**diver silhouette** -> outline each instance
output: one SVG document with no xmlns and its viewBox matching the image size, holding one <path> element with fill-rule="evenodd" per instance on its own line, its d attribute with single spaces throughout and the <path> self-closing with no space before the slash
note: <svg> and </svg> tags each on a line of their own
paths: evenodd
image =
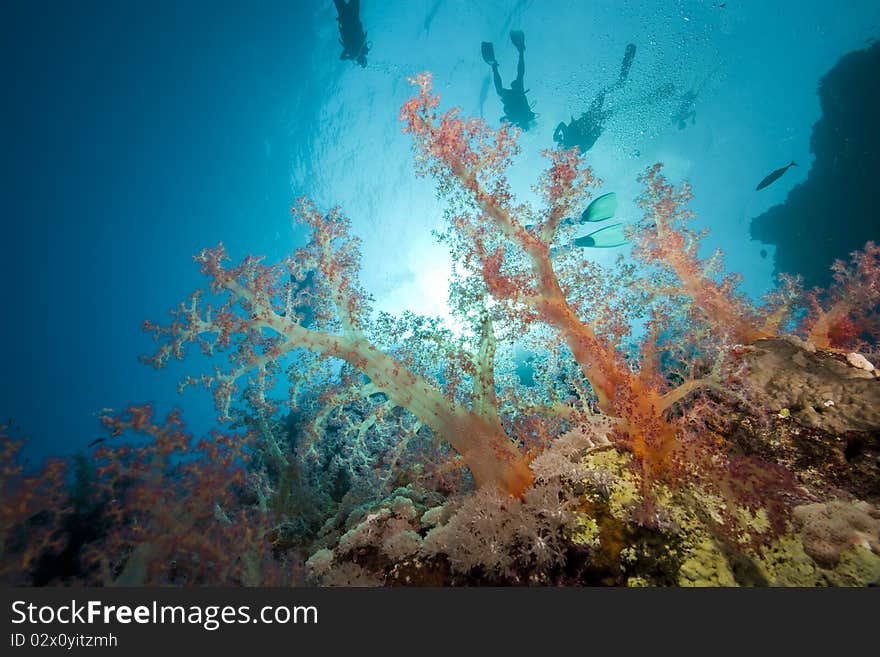
<svg viewBox="0 0 880 657">
<path fill-rule="evenodd" d="M 582 113 L 578 119 L 572 117 L 570 123 L 560 122 L 555 129 L 553 138 L 560 148 L 568 149 L 578 147 L 580 152 L 584 153 L 591 149 L 602 134 L 609 119 L 623 109 L 641 108 L 658 103 L 673 96 L 675 92 L 675 86 L 671 83 L 663 83 L 646 95 L 611 108 L 605 108 L 606 94 L 622 89 L 627 81 L 636 51 L 635 44 L 629 44 L 626 49 L 617 80 L 599 91 L 593 99 L 587 111 Z"/>
<path fill-rule="evenodd" d="M 524 73 L 525 69 L 524 58 L 524 32 L 515 30 L 510 32 L 510 38 L 518 53 L 517 77 L 512 81 L 509 89 L 504 87 L 498 68 L 498 63 L 495 57 L 493 44 L 489 42 L 482 42 L 481 47 L 483 60 L 492 67 L 495 89 L 502 102 L 504 110 L 504 116 L 500 119 L 516 125 L 526 131 L 536 116 L 531 107 L 526 97 L 528 90 L 524 90 Z"/>
<path fill-rule="evenodd" d="M 615 82 L 600 90 L 593 99 L 588 110 L 577 119 L 571 118 L 570 123 L 560 122 L 554 131 L 553 140 L 562 147 L 567 149 L 577 146 L 580 152 L 584 153 L 592 148 L 604 130 L 606 122 L 613 114 L 612 110 L 604 108 L 606 93 L 622 88 L 626 82 L 634 59 L 636 48 L 635 44 L 628 44 L 626 48 L 618 78 Z"/>
<path fill-rule="evenodd" d="M 589 109 L 576 119 L 572 117 L 570 123 L 560 122 L 554 130 L 553 139 L 559 146 L 566 149 L 578 147 L 581 154 L 592 148 L 604 130 L 606 122 L 614 112 L 604 109 L 605 92 L 601 91 L 592 101 Z"/>
<path fill-rule="evenodd" d="M 677 125 L 678 129 L 681 130 L 686 129 L 688 120 L 690 120 L 690 124 L 694 126 L 696 119 L 696 106 L 697 92 L 693 90 L 689 90 L 681 96 L 678 107 L 672 117 L 672 122 Z"/>
<path fill-rule="evenodd" d="M 696 106 L 698 98 L 710 80 L 719 69 L 721 65 L 719 64 L 700 82 L 693 88 L 687 91 L 680 96 L 678 106 L 672 116 L 672 123 L 677 125 L 678 129 L 681 130 L 686 129 L 688 122 L 693 126 L 696 121 Z"/>
<path fill-rule="evenodd" d="M 340 60 L 353 60 L 363 67 L 367 64 L 366 56 L 369 51 L 370 47 L 366 40 L 366 35 L 359 17 L 359 8 L 360 0 L 334 0 L 337 11 L 337 19 L 340 35 L 339 43 L 343 46 L 343 51 L 340 56 Z"/>
</svg>

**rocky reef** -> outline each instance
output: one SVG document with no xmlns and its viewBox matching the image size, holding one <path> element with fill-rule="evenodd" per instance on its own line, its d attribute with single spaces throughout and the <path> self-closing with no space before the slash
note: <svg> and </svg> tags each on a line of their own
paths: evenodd
<svg viewBox="0 0 880 657">
<path fill-rule="evenodd" d="M 631 456 L 615 448 L 593 429 L 575 429 L 564 434 L 530 464 L 536 483 L 520 501 L 490 488 L 444 500 L 414 486 L 401 487 L 386 498 L 355 507 L 342 505 L 340 514 L 326 523 L 306 567 L 311 582 L 324 585 L 490 585 L 739 586 L 880 586 L 880 383 L 869 362 L 817 348 L 794 337 L 759 341 L 739 354 L 748 371 L 749 404 L 731 403 L 713 425 L 715 438 L 732 450 L 780 466 L 795 476 L 795 484 L 787 494 L 793 511 L 780 529 L 771 529 L 770 511 L 737 509 L 734 514 L 720 512 L 726 502 L 699 487 L 660 487 L 656 492 L 656 522 L 649 526 L 638 520 L 640 482 L 630 463 Z"/>
<path fill-rule="evenodd" d="M 753 239 L 775 246 L 775 273 L 801 274 L 807 287 L 828 285 L 830 278 L 829 266 L 835 258 L 846 258 L 849 253 L 862 247 L 866 241 L 877 238 L 877 209 L 880 204 L 880 193 L 874 177 L 880 168 L 880 127 L 876 119 L 880 111 L 880 43 L 875 43 L 868 48 L 851 53 L 842 58 L 821 81 L 818 91 L 823 116 L 814 125 L 810 146 L 815 158 L 806 180 L 792 189 L 784 203 L 773 207 L 751 221 L 751 234 Z"/>
</svg>

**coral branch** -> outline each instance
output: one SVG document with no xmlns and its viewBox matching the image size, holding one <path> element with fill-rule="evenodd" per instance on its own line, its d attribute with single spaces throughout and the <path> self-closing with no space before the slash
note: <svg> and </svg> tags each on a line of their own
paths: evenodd
<svg viewBox="0 0 880 657">
<path fill-rule="evenodd" d="M 280 266 L 264 266 L 259 258 L 248 257 L 238 266 L 227 268 L 224 263 L 227 258 L 223 247 L 204 251 L 197 257 L 214 293 L 224 296 L 222 305 L 199 312 L 198 292 L 188 306 L 180 306 L 170 327 L 146 324 L 157 340 L 165 340 L 155 356 L 146 360 L 161 368 L 170 356 L 184 358 L 186 343 L 197 342 L 210 355 L 228 350 L 230 368 L 183 382 L 199 382 L 213 392 L 222 419 L 227 417 L 239 381 L 246 378 L 260 399 L 292 351 L 304 349 L 322 358 L 338 358 L 365 374 L 375 389 L 385 394 L 393 404 L 407 409 L 457 450 L 480 485 L 496 485 L 518 496 L 532 481 L 525 461 L 501 427 L 496 415 L 486 412 L 476 413 L 450 400 L 424 376 L 410 370 L 367 340 L 362 329 L 369 305 L 357 279 L 359 259 L 357 244 L 349 235 L 350 224 L 335 209 L 324 215 L 302 199 L 293 214 L 313 230 L 310 245 Z M 309 300 L 313 310 L 312 326 L 306 327 L 301 316 L 289 310 L 294 281 L 311 281 L 312 289 L 300 296 Z"/>
<path fill-rule="evenodd" d="M 580 321 L 566 300 L 550 259 L 549 242 L 563 217 L 574 210 L 594 181 L 589 169 L 579 170 L 580 160 L 575 150 L 546 152 L 551 164 L 541 179 L 540 187 L 547 205 L 537 234 L 528 230 L 518 216 L 528 214 L 527 208 L 514 206 L 505 173 L 516 151 L 515 142 L 516 133 L 506 126 L 495 132 L 479 120 L 462 121 L 455 109 L 439 117 L 435 111 L 440 99 L 433 95 L 430 75 L 422 74 L 411 80 L 418 92 L 401 109 L 401 119 L 405 122 L 404 131 L 413 135 L 417 160 L 421 173 L 437 176 L 442 190 L 461 187 L 468 195 L 479 220 L 468 220 L 469 215 L 462 213 L 453 224 L 465 241 L 477 246 L 475 257 L 490 292 L 497 297 L 528 305 L 535 315 L 560 332 L 590 381 L 602 407 L 612 411 L 617 387 L 621 384 L 626 368 L 614 347 L 598 337 L 593 327 Z M 527 264 L 529 285 L 523 282 L 523 272 L 518 279 L 500 273 L 506 257 L 505 247 L 520 251 Z M 482 247 L 488 238 L 486 223 L 495 227 L 506 243 L 490 251 Z"/>
<path fill-rule="evenodd" d="M 537 187 L 545 203 L 540 212 L 514 201 L 505 172 L 514 163 L 516 132 L 505 126 L 495 132 L 479 121 L 461 119 L 456 110 L 438 113 L 439 98 L 432 93 L 431 78 L 426 73 L 411 80 L 417 92 L 402 108 L 403 131 L 412 135 L 419 172 L 436 177 L 441 192 L 452 204 L 450 226 L 455 257 L 479 276 L 486 291 L 505 309 L 499 315 L 517 327 L 541 323 L 558 333 L 592 389 L 598 409 L 615 419 L 610 435 L 616 446 L 630 452 L 639 474 L 645 502 L 642 517 L 647 522 L 656 522 L 651 491 L 655 481 L 678 484 L 710 469 L 717 475 L 703 481 L 722 492 L 733 490 L 718 473 L 729 462 L 731 478 L 735 466 L 711 445 L 689 438 L 674 421 L 672 407 L 703 388 L 723 389 L 717 370 L 706 376 L 673 373 L 662 362 L 673 350 L 661 338 L 685 316 L 700 319 L 684 332 L 687 340 L 702 344 L 706 356 L 729 342 L 749 342 L 768 335 L 762 327 L 780 326 L 789 309 L 783 298 L 759 311 L 736 292 L 736 276 L 719 277 L 720 252 L 705 262 L 696 255 L 702 235 L 688 230 L 690 187 L 675 190 L 654 166 L 642 179 L 647 189 L 639 201 L 646 211 L 644 230 L 638 235 L 634 253 L 640 260 L 661 270 L 661 289 L 632 289 L 648 305 L 651 317 L 638 366 L 630 364 L 618 344 L 628 330 L 627 321 L 645 311 L 595 298 L 604 289 L 600 278 L 606 274 L 595 266 L 583 265 L 562 284 L 549 252 L 564 218 L 583 204 L 595 179 L 574 150 L 546 153 L 550 162 Z M 589 407 L 562 413 L 569 419 L 583 416 Z M 569 267 L 575 260 L 569 255 L 561 264 Z M 583 289 L 595 292 L 593 298 L 584 297 Z M 685 305 L 689 313 L 680 313 L 675 307 Z M 711 326 L 711 335 L 701 327 Z"/>
<path fill-rule="evenodd" d="M 645 263 L 653 263 L 674 274 L 680 295 L 688 298 L 693 312 L 712 325 L 719 334 L 730 335 L 733 341 L 747 344 L 770 334 L 761 329 L 764 322 L 762 315 L 743 297 L 736 291 L 738 277 L 728 276 L 718 281 L 712 276 L 717 273 L 720 257 L 719 251 L 708 261 L 701 260 L 697 252 L 704 233 L 694 233 L 687 225 L 694 215 L 686 206 L 693 196 L 689 185 L 685 183 L 677 190 L 661 173 L 662 165 L 656 164 L 639 178 L 646 187 L 638 202 L 646 212 L 643 231 L 638 234 L 634 255 Z"/>
<path fill-rule="evenodd" d="M 828 291 L 814 290 L 809 294 L 810 312 L 806 321 L 808 339 L 817 346 L 853 349 L 859 348 L 868 338 L 876 344 L 880 339 L 880 246 L 868 241 L 863 250 L 852 253 L 849 264 L 839 259 L 833 264 L 834 282 Z"/>
</svg>

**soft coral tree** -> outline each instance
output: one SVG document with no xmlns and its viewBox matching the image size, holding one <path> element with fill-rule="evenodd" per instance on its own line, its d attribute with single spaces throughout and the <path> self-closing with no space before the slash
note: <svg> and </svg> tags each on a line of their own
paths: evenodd
<svg viewBox="0 0 880 657">
<path fill-rule="evenodd" d="M 412 134 L 420 173 L 434 176 L 451 204 L 450 239 L 459 260 L 481 281 L 487 294 L 503 307 L 506 318 L 522 327 L 544 325 L 566 346 L 592 391 L 597 409 L 615 421 L 603 425 L 616 444 L 631 453 L 641 477 L 648 520 L 652 515 L 650 490 L 654 483 L 699 479 L 716 489 L 732 512 L 737 505 L 758 506 L 762 479 L 769 480 L 759 468 L 725 458 L 711 442 L 685 431 L 669 417 L 673 406 L 702 387 L 722 388 L 720 365 L 724 344 L 769 336 L 787 306 L 781 298 L 759 310 L 736 293 L 736 278 L 717 279 L 714 261 L 702 261 L 697 254 L 700 236 L 687 228 L 689 188 L 674 189 L 655 166 L 643 177 L 647 189 L 641 200 L 648 216 L 634 254 L 661 271 L 668 288 L 646 283 L 634 298 L 645 306 L 624 308 L 605 297 L 607 272 L 570 254 L 554 255 L 553 244 L 564 241 L 565 218 L 583 207 L 596 180 L 575 151 L 546 151 L 549 163 L 536 188 L 544 202 L 539 210 L 515 200 L 505 175 L 517 151 L 515 129 L 490 130 L 482 121 L 461 119 L 456 110 L 440 114 L 429 74 L 414 79 L 417 93 L 400 111 L 405 131 Z M 715 362 L 701 371 L 690 368 L 673 377 L 663 365 L 661 335 L 677 327 L 671 318 L 681 317 L 676 300 L 686 300 L 688 318 L 702 320 L 688 325 L 684 339 L 699 340 L 703 358 Z M 621 346 L 635 314 L 647 315 L 646 332 L 638 358 L 627 357 Z M 595 423 L 588 400 L 580 398 L 574 407 L 555 406 L 571 423 Z"/>
<path fill-rule="evenodd" d="M 453 250 L 452 311 L 469 327 L 469 338 L 456 339 L 441 326 L 413 316 L 371 320 L 369 299 L 358 283 L 359 251 L 348 221 L 336 209 L 324 213 L 300 199 L 293 214 L 311 230 L 311 241 L 278 266 L 250 257 L 231 267 L 222 245 L 196 256 L 220 305 L 204 305 L 201 291 L 179 306 L 169 326 L 147 325 L 161 345 L 151 362 L 161 368 L 170 357 L 183 358 L 188 343 L 196 343 L 210 356 L 228 355 L 228 365 L 183 383 L 201 383 L 212 390 L 222 415 L 228 415 L 238 386 L 246 385 L 250 401 L 272 410 L 269 393 L 286 366 L 291 405 L 301 404 L 308 377 L 320 371 L 315 427 L 336 416 L 342 435 L 361 442 L 380 425 L 414 436 L 423 425 L 454 448 L 480 487 L 493 486 L 520 497 L 533 481 L 526 450 L 537 450 L 564 431 L 577 428 L 630 453 L 644 493 L 643 520 L 657 522 L 652 502 L 655 484 L 697 483 L 711 491 L 729 517 L 772 505 L 765 495 L 774 488 L 786 488 L 786 476 L 748 459 L 730 457 L 680 403 L 704 388 L 728 389 L 734 381 L 723 365 L 730 346 L 773 335 L 789 322 L 798 287 L 793 280 L 759 308 L 737 293 L 735 277 L 720 277 L 717 256 L 704 261 L 698 254 L 701 235 L 689 228 L 688 187 L 674 188 L 655 166 L 643 176 L 645 219 L 632 239 L 642 267 L 621 263 L 613 272 L 589 262 L 577 249 L 560 248 L 573 230 L 566 218 L 579 210 L 599 183 L 574 150 L 548 151 L 549 164 L 535 188 L 544 203 L 540 209 L 516 200 L 505 175 L 518 151 L 515 128 L 490 129 L 483 121 L 462 119 L 456 109 L 441 114 L 427 74 L 415 78 L 416 93 L 400 110 L 405 132 L 413 137 L 418 172 L 435 177 L 449 206 L 449 228 L 442 238 Z M 522 386 L 508 364 L 515 344 L 531 342 L 544 352 L 533 371 L 542 386 Z M 343 385 L 327 372 L 332 358 L 345 362 Z M 401 424 L 394 408 L 409 410 L 416 421 Z M 635 321 L 644 322 L 644 336 L 637 342 L 631 331 Z"/>
<path fill-rule="evenodd" d="M 820 347 L 843 348 L 857 348 L 869 346 L 865 341 L 872 340 L 874 349 L 880 332 L 880 246 L 869 241 L 863 250 L 851 253 L 849 263 L 837 259 L 832 267 L 834 282 L 828 290 L 812 290 L 809 295 L 809 312 L 805 321 L 805 327 L 809 340 Z"/>
<path fill-rule="evenodd" d="M 350 235 L 350 222 L 335 209 L 323 214 L 307 201 L 301 200 L 292 213 L 311 229 L 311 242 L 280 265 L 265 266 L 260 259 L 249 257 L 237 266 L 227 267 L 225 247 L 202 251 L 196 258 L 210 282 L 211 291 L 223 298 L 220 306 L 203 306 L 201 290 L 173 312 L 174 320 L 166 327 L 147 322 L 145 326 L 161 344 L 156 354 L 148 361 L 161 368 L 170 357 L 184 358 L 186 346 L 196 342 L 207 355 L 228 354 L 229 368 L 217 367 L 214 374 L 190 378 L 183 383 L 200 383 L 212 390 L 221 416 L 227 416 L 238 385 L 247 380 L 252 399 L 263 400 L 292 351 L 305 350 L 319 360 L 341 359 L 369 379 L 358 388 L 361 397 L 382 393 L 393 405 L 405 408 L 455 449 L 480 485 L 492 484 L 519 496 L 531 483 L 531 475 L 525 459 L 503 429 L 492 404 L 486 402 L 493 393 L 491 384 L 476 385 L 471 405 L 462 403 L 431 378 L 405 365 L 405 360 L 377 347 L 367 336 L 369 301 L 358 282 L 359 252 L 357 240 Z M 305 372 L 294 367 L 288 374 L 294 388 Z M 300 310 L 308 305 L 311 310 L 308 323 Z"/>
<path fill-rule="evenodd" d="M 23 578 L 36 567 L 45 553 L 55 553 L 63 548 L 58 517 L 68 512 L 69 500 L 65 490 L 67 471 L 66 464 L 57 459 L 51 460 L 37 473 L 27 473 L 20 459 L 20 453 L 25 441 L 12 439 L 11 428 L 0 424 L 0 493 L 2 500 L 0 509 L 0 581 L 5 585 L 19 585 L 27 581 Z"/>
<path fill-rule="evenodd" d="M 241 502 L 248 485 L 246 472 L 252 435 L 214 433 L 195 442 L 175 410 L 162 420 L 155 418 L 151 406 L 130 406 L 125 412 L 101 418 L 111 437 L 141 435 L 150 438 L 145 444 L 101 445 L 94 454 L 96 473 L 93 494 L 104 500 L 106 531 L 101 539 L 85 546 L 86 561 L 92 561 L 102 584 L 193 584 L 214 583 L 251 585 L 290 582 L 282 578 L 280 563 L 272 559 L 271 544 L 264 539 L 272 522 L 268 514 Z"/>
<path fill-rule="evenodd" d="M 90 459 L 80 455 L 72 478 L 60 460 L 49 461 L 37 472 L 26 474 L 18 460 L 21 442 L 8 440 L 4 427 L 0 427 L 0 487 L 4 502 L 0 511 L 0 581 L 6 584 L 36 584 L 83 583 L 95 585 L 295 584 L 297 574 L 295 558 L 287 562 L 267 539 L 273 518 L 246 500 L 253 496 L 247 470 L 252 435 L 214 433 L 195 442 L 175 410 L 163 420 L 156 419 L 151 406 L 130 406 L 125 412 L 101 417 L 107 433 Z M 121 442 L 130 438 L 139 438 L 138 442 Z"/>
</svg>

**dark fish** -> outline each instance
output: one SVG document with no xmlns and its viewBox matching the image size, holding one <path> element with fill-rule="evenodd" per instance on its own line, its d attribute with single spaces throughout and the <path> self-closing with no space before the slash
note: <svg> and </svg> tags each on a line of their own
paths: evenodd
<svg viewBox="0 0 880 657">
<path fill-rule="evenodd" d="M 762 258 L 766 258 L 768 254 L 767 253 L 766 249 L 761 249 L 760 253 L 760 257 Z"/>
<path fill-rule="evenodd" d="M 106 439 L 105 437 L 101 437 L 94 440 L 90 442 L 87 446 L 88 447 L 92 447 L 105 441 Z"/>
<path fill-rule="evenodd" d="M 777 180 L 792 166 L 797 166 L 796 161 L 791 161 L 791 163 L 785 166 L 775 170 L 769 174 L 757 185 L 756 190 L 757 191 L 765 188 Z"/>
</svg>

